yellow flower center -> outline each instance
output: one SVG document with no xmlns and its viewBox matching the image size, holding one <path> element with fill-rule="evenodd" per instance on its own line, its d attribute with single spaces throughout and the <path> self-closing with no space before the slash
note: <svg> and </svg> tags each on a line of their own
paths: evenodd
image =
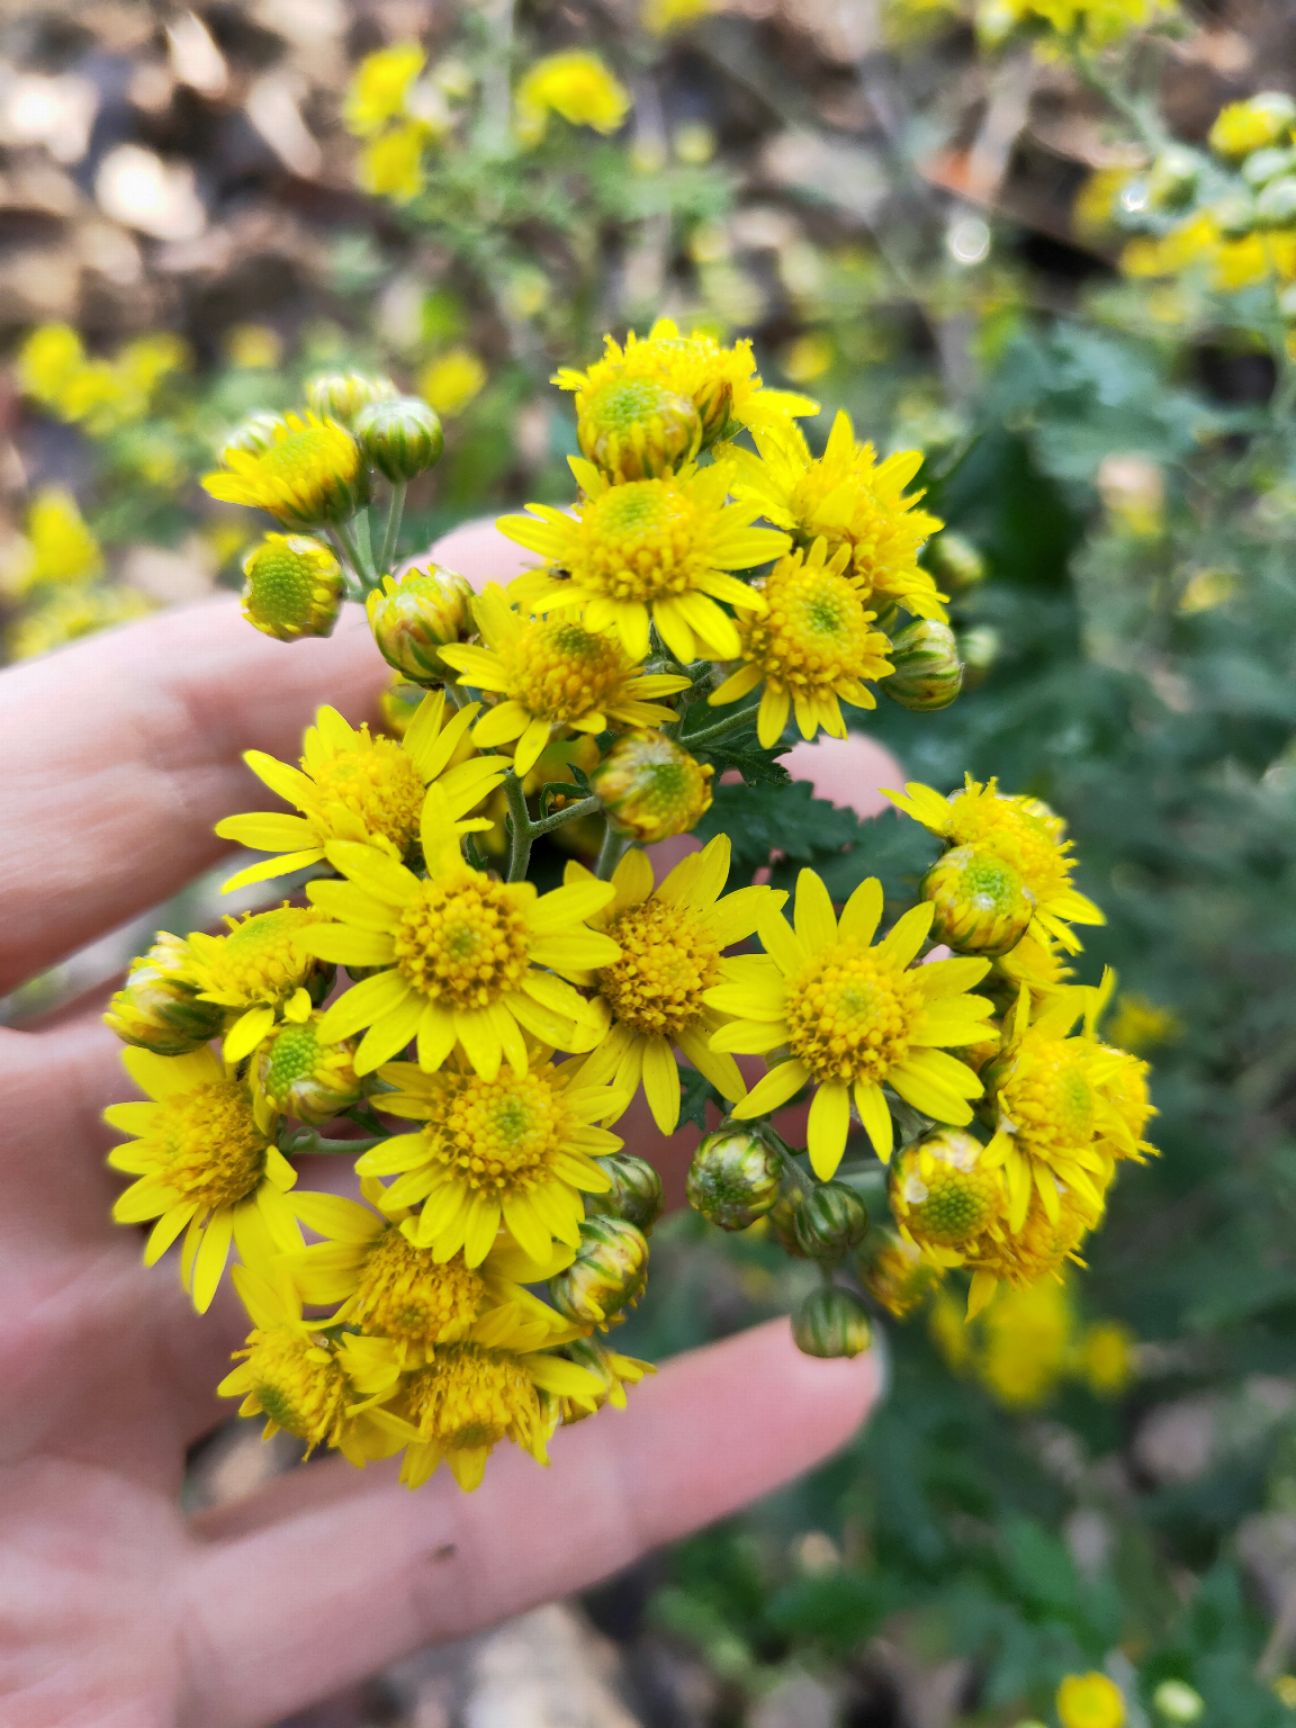
<svg viewBox="0 0 1296 1728">
<path fill-rule="evenodd" d="M 582 517 L 579 549 L 572 558 L 570 573 L 574 580 L 616 600 L 645 602 L 691 591 L 708 565 L 699 552 L 699 512 L 685 491 L 671 480 L 650 480 L 615 486 L 587 504 Z"/>
<path fill-rule="evenodd" d="M 355 479 L 360 467 L 360 453 L 357 444 L 344 429 L 328 422 L 300 427 L 278 438 L 255 456 L 256 480 L 268 495 L 305 499 L 324 494 L 336 481 L 348 482 Z"/>
<path fill-rule="evenodd" d="M 567 618 L 533 622 L 502 656 L 509 681 L 508 695 L 538 718 L 556 722 L 571 722 L 603 707 L 615 697 L 631 668 L 623 651 L 612 638 L 591 632 Z"/>
<path fill-rule="evenodd" d="M 808 566 L 795 556 L 780 563 L 763 585 L 767 611 L 744 618 L 739 624 L 745 658 L 760 666 L 767 680 L 799 692 L 830 690 L 840 682 L 874 678 L 889 668 L 885 658 L 886 638 L 872 630 L 858 593 L 846 577 L 829 568 Z"/>
<path fill-rule="evenodd" d="M 285 1328 L 253 1333 L 246 1353 L 252 1393 L 264 1414 L 285 1430 L 316 1446 L 333 1436 L 342 1420 L 347 1391 L 345 1375 L 331 1352 L 304 1334 Z"/>
<path fill-rule="evenodd" d="M 317 963 L 302 947 L 300 937 L 304 928 L 319 921 L 321 914 L 312 908 L 283 907 L 251 916 L 233 925 L 217 947 L 206 952 L 199 965 L 203 995 L 233 1006 L 282 1001 L 306 981 Z"/>
<path fill-rule="evenodd" d="M 394 1224 L 383 1230 L 367 1253 L 360 1271 L 355 1292 L 355 1314 L 363 1320 L 367 1332 L 418 1343 L 437 1344 L 450 1333 L 466 1329 L 482 1310 L 485 1298 L 485 1281 L 479 1273 L 466 1267 L 460 1258 L 437 1265 L 430 1249 L 415 1247 Z"/>
<path fill-rule="evenodd" d="M 1022 1150 L 1046 1160 L 1088 1145 L 1094 1136 L 1097 1113 L 1096 1093 L 1087 1072 L 1086 1047 L 1082 1040 L 1032 1040 L 1027 1050 L 1007 1063 L 1005 1073 L 990 1084 L 1000 1114 Z"/>
<path fill-rule="evenodd" d="M 958 1247 L 979 1235 L 1001 1215 L 1004 1195 L 1002 1182 L 996 1170 L 961 1169 L 943 1163 L 926 1175 L 910 1172 L 902 1178 L 900 1193 L 905 1209 L 905 1223 L 916 1239 L 948 1247 Z"/>
<path fill-rule="evenodd" d="M 1153 1113 L 1148 1083 L 1148 1063 L 1126 1051 L 1121 1051 L 1119 1064 L 1105 1082 L 1104 1089 L 1107 1099 L 1136 1140 L 1142 1139 Z"/>
<path fill-rule="evenodd" d="M 1060 1215 L 1056 1223 L 1051 1220 L 1037 1196 L 1033 1197 L 1023 1228 L 1000 1239 L 987 1238 L 978 1262 L 987 1270 L 1014 1283 L 1032 1284 L 1057 1272 L 1080 1245 L 1090 1224 L 1070 1195 L 1062 1190 Z"/>
<path fill-rule="evenodd" d="M 397 968 L 408 983 L 429 999 L 463 1009 L 485 1008 L 521 983 L 529 963 L 529 942 L 526 922 L 516 892 L 482 874 L 465 869 L 419 884 L 419 891 L 404 908 L 394 935 Z"/>
<path fill-rule="evenodd" d="M 493 1446 L 511 1433 L 531 1434 L 539 1423 L 540 1409 L 536 1388 L 516 1357 L 473 1344 L 456 1344 L 438 1351 L 433 1361 L 410 1378 L 408 1394 L 410 1418 L 423 1440 L 449 1452 Z"/>
<path fill-rule="evenodd" d="M 616 1019 L 637 1033 L 648 1036 L 661 1035 L 673 1041 L 692 1026 L 703 1011 L 703 993 L 719 981 L 721 955 L 715 938 L 690 911 L 657 899 L 650 899 L 624 912 L 610 926 L 609 933 L 622 947 L 621 957 L 598 973 L 599 990 L 609 1003 Z"/>
<path fill-rule="evenodd" d="M 359 819 L 369 834 L 388 840 L 399 856 L 406 852 L 418 834 L 425 784 L 410 756 L 398 741 L 383 737 L 373 738 L 363 726 L 354 747 L 336 754 L 311 770 L 322 807 L 339 806 Z"/>
<path fill-rule="evenodd" d="M 523 1193 L 550 1178 L 553 1158 L 562 1148 L 570 1117 L 561 1093 L 540 1070 L 520 1076 L 505 1068 L 490 1082 L 475 1075 L 451 1077 L 443 1116 L 424 1130 L 432 1157 L 452 1171 L 456 1180 L 493 1198 Z"/>
<path fill-rule="evenodd" d="M 269 1046 L 262 1081 L 267 1093 L 274 1101 L 286 1097 L 294 1085 L 313 1076 L 324 1052 L 329 1048 L 320 1046 L 315 1026 L 309 1023 L 296 1024 L 287 1023 L 278 1032 Z"/>
<path fill-rule="evenodd" d="M 899 499 L 893 504 L 877 494 L 872 482 L 874 462 L 861 451 L 845 461 L 812 460 L 790 491 L 789 510 L 807 533 L 825 534 L 831 548 L 848 543 L 851 553 L 851 573 L 858 599 L 866 599 L 874 589 L 886 590 L 897 586 L 895 578 L 908 575 L 927 534 L 926 518 L 909 516 L 911 500 Z M 844 489 L 850 492 L 849 520 L 842 526 L 840 500 Z M 829 505 L 827 523 L 820 513 Z"/>
<path fill-rule="evenodd" d="M 1039 813 L 1024 807 L 1024 802 L 996 796 L 963 794 L 952 798 L 948 837 L 953 846 L 972 845 L 984 847 L 1012 867 L 1035 897 L 1044 902 L 1069 886 L 1070 865 L 1059 841 L 1054 818 L 1046 811 Z"/>
<path fill-rule="evenodd" d="M 911 1028 L 922 1004 L 918 980 L 892 966 L 863 944 L 841 941 L 826 949 L 796 980 L 789 991 L 789 1047 L 819 1081 L 882 1081 L 891 1068 L 903 1061 L 908 1051 Z"/>
<path fill-rule="evenodd" d="M 162 1160 L 161 1177 L 182 1201 L 192 1201 L 211 1209 L 232 1206 L 246 1198 L 257 1187 L 264 1171 L 266 1136 L 256 1125 L 249 1096 L 239 1081 L 221 1078 L 165 1101 L 150 1139 L 157 1144 Z"/>
</svg>

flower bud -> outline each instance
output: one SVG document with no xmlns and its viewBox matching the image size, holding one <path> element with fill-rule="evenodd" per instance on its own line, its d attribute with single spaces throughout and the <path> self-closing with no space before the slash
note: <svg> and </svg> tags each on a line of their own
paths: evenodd
<svg viewBox="0 0 1296 1728">
<path fill-rule="evenodd" d="M 933 712 L 946 708 L 954 702 L 962 689 L 964 672 L 954 633 L 947 624 L 936 620 L 916 619 L 893 637 L 890 652 L 895 671 L 880 684 L 881 690 L 901 707 L 915 712 Z"/>
<path fill-rule="evenodd" d="M 1296 150 L 1289 146 L 1265 148 L 1257 151 L 1246 159 L 1241 169 L 1241 178 L 1250 189 L 1256 192 L 1279 178 L 1296 172 Z"/>
<path fill-rule="evenodd" d="M 826 1286 L 813 1292 L 802 1301 L 792 1318 L 793 1337 L 797 1346 L 804 1354 L 821 1358 L 852 1358 L 869 1350 L 872 1340 L 872 1328 L 868 1312 L 860 1298 L 842 1287 Z"/>
<path fill-rule="evenodd" d="M 605 1326 L 615 1323 L 642 1295 L 647 1283 L 649 1245 L 642 1231 L 624 1219 L 598 1216 L 586 1219 L 580 1226 L 580 1242 L 572 1263 L 550 1281 L 550 1296 L 562 1315 L 579 1324 Z"/>
<path fill-rule="evenodd" d="M 717 1227 L 730 1231 L 742 1230 L 772 1210 L 779 1197 L 784 1168 L 782 1154 L 762 1135 L 744 1126 L 729 1125 L 705 1136 L 696 1149 L 687 1179 L 686 1194 L 689 1205 Z"/>
<path fill-rule="evenodd" d="M 1172 144 L 1163 149 L 1153 162 L 1148 172 L 1146 181 L 1148 201 L 1155 209 L 1181 209 L 1191 201 L 1200 184 L 1202 168 L 1202 161 L 1195 151 L 1184 146 Z"/>
<path fill-rule="evenodd" d="M 788 1255 L 797 1258 L 807 1258 L 806 1251 L 801 1245 L 796 1226 L 798 1216 L 806 1198 L 808 1186 L 787 1172 L 776 1202 L 765 1216 L 771 1239 Z"/>
<path fill-rule="evenodd" d="M 941 588 L 951 593 L 963 593 L 984 581 L 987 572 L 984 558 L 977 548 L 966 538 L 947 529 L 935 536 L 924 549 L 923 562 Z"/>
<path fill-rule="evenodd" d="M 1007 1215 L 1008 1199 L 1002 1165 L 986 1165 L 984 1145 L 965 1129 L 946 1127 L 930 1132 L 902 1149 L 890 1167 L 891 1204 L 897 1224 L 918 1246 L 947 1251 L 951 1259 Z"/>
<path fill-rule="evenodd" d="M 361 411 L 373 403 L 392 398 L 396 395 L 396 385 L 386 376 L 347 372 L 317 374 L 306 382 L 305 393 L 309 407 L 320 416 L 331 418 L 351 429 Z"/>
<path fill-rule="evenodd" d="M 1256 202 L 1256 218 L 1258 227 L 1267 231 L 1280 231 L 1296 226 L 1296 177 L 1286 176 L 1267 185 L 1259 193 Z"/>
<path fill-rule="evenodd" d="M 961 953 L 995 957 L 1010 951 L 1025 933 L 1035 913 L 1037 901 L 1015 870 L 994 853 L 978 846 L 965 845 L 949 850 L 932 865 L 922 880 L 921 897 L 935 906 L 931 936 Z"/>
<path fill-rule="evenodd" d="M 648 1160 L 622 1151 L 600 1159 L 600 1166 L 612 1182 L 612 1187 L 607 1193 L 586 1195 L 587 1208 L 590 1213 L 622 1218 L 648 1235 L 663 1210 L 663 1194 L 660 1176 Z"/>
<path fill-rule="evenodd" d="M 284 642 L 303 637 L 326 637 L 331 633 L 340 611 L 344 590 L 344 578 L 340 563 L 328 546 L 310 536 L 270 533 L 244 557 L 243 615 L 259 631 Z"/>
<path fill-rule="evenodd" d="M 603 1382 L 599 1388 L 578 1396 L 569 1395 L 558 1400 L 559 1417 L 564 1425 L 572 1425 L 610 1404 L 615 1408 L 624 1408 L 627 1401 L 624 1387 L 635 1385 L 646 1375 L 655 1372 L 651 1364 L 615 1351 L 595 1338 L 581 1338 L 563 1346 L 562 1355 Z"/>
<path fill-rule="evenodd" d="M 1002 646 L 1000 634 L 993 626 L 979 625 L 962 632 L 958 635 L 958 648 L 964 671 L 963 681 L 964 689 L 971 690 L 980 686 L 998 661 Z"/>
<path fill-rule="evenodd" d="M 187 942 L 167 932 L 159 932 L 149 950 L 132 961 L 125 984 L 114 993 L 104 1017 L 105 1025 L 124 1042 L 168 1057 L 187 1053 L 208 1042 L 220 1032 L 224 1021 L 223 1007 L 197 999 L 198 986 L 189 973 L 190 956 Z"/>
<path fill-rule="evenodd" d="M 220 450 L 221 462 L 226 461 L 230 452 L 240 452 L 258 454 L 266 450 L 274 443 L 277 431 L 285 424 L 280 416 L 270 411 L 261 411 L 249 415 L 228 434 Z"/>
<path fill-rule="evenodd" d="M 1152 1700 L 1153 1710 L 1165 1721 L 1183 1728 L 1188 1728 L 1202 1718 L 1205 1706 L 1202 1696 L 1192 1687 L 1182 1680 L 1169 1679 L 1162 1682 L 1155 1690 Z"/>
<path fill-rule="evenodd" d="M 1259 219 L 1255 198 L 1241 193 L 1235 193 L 1224 198 L 1213 208 L 1213 216 L 1222 237 L 1229 240 L 1247 239 L 1257 228 Z"/>
<path fill-rule="evenodd" d="M 437 649 L 464 640 L 474 630 L 471 609 L 473 590 L 467 579 L 434 563 L 424 569 L 410 569 L 400 578 L 389 576 L 366 599 L 366 612 L 376 644 L 386 661 L 405 677 L 420 684 L 440 683 L 455 675 L 442 661 Z"/>
<path fill-rule="evenodd" d="M 420 397 L 398 396 L 366 406 L 355 418 L 354 431 L 366 459 L 393 483 L 406 482 L 436 465 L 443 451 L 444 437 L 440 419 L 433 408 Z"/>
<path fill-rule="evenodd" d="M 864 1288 L 875 1301 L 897 1320 L 907 1319 L 928 1298 L 939 1284 L 941 1273 L 914 1243 L 889 1230 L 873 1230 L 867 1239 L 857 1269 Z"/>
<path fill-rule="evenodd" d="M 397 675 L 380 695 L 379 706 L 383 728 L 397 739 L 403 738 L 427 692 L 424 688 L 406 681 Z"/>
<path fill-rule="evenodd" d="M 319 1036 L 320 1013 L 311 1013 L 300 1019 L 287 1018 L 260 1046 L 254 1060 L 254 1081 L 276 1112 L 312 1126 L 322 1125 L 360 1100 L 366 1086 L 354 1069 L 355 1040 L 325 1041 Z"/>
<path fill-rule="evenodd" d="M 693 402 L 649 378 L 615 378 L 581 400 L 578 410 L 578 438 L 584 455 L 617 481 L 629 482 L 662 477 L 695 457 L 701 445 L 703 430 L 701 417 Z"/>
<path fill-rule="evenodd" d="M 702 764 L 663 733 L 652 732 L 623 737 L 616 742 L 590 779 L 613 828 L 647 846 L 691 830 L 711 806 L 713 768 Z"/>
<path fill-rule="evenodd" d="M 869 1228 L 868 1211 L 858 1194 L 845 1182 L 831 1181 L 810 1188 L 796 1212 L 794 1228 L 799 1249 L 807 1258 L 836 1260 L 862 1241 Z"/>
</svg>

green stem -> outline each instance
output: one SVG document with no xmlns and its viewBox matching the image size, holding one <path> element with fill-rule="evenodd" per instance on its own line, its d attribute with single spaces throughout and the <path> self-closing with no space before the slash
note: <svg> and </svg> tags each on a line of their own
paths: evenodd
<svg viewBox="0 0 1296 1728">
<path fill-rule="evenodd" d="M 529 863 L 533 839 L 533 829 L 521 780 L 511 770 L 503 783 L 510 813 L 510 849 L 506 881 L 513 882 L 524 879 Z"/>
<path fill-rule="evenodd" d="M 595 876 L 602 880 L 609 880 L 617 864 L 628 849 L 631 843 L 629 838 L 620 834 L 609 822 L 606 826 L 603 840 L 595 868 Z"/>
<path fill-rule="evenodd" d="M 379 577 L 390 573 L 403 516 L 408 484 L 402 480 L 394 485 L 389 503 L 378 565 Z"/>
<path fill-rule="evenodd" d="M 295 1136 L 289 1149 L 292 1156 L 297 1157 L 305 1155 L 337 1155 L 356 1156 L 384 1142 L 386 1135 L 360 1138 L 332 1138 L 313 1133 L 310 1137 L 300 1134 Z"/>
<path fill-rule="evenodd" d="M 378 575 L 374 561 L 370 512 L 366 507 L 354 518 L 357 528 L 357 542 L 363 558 L 362 568 L 368 587 L 377 586 Z"/>
<path fill-rule="evenodd" d="M 363 558 L 350 524 L 339 522 L 331 532 L 343 561 L 354 575 L 359 586 L 362 599 L 373 585 L 369 566 Z"/>
<path fill-rule="evenodd" d="M 446 696 L 451 705 L 457 710 L 465 706 L 471 699 L 469 692 L 454 682 L 447 682 L 444 686 Z"/>
<path fill-rule="evenodd" d="M 597 812 L 602 805 L 598 796 L 591 796 L 566 806 L 552 814 L 532 823 L 531 830 L 533 838 L 552 831 L 566 824 Z"/>
<path fill-rule="evenodd" d="M 698 731 L 680 733 L 676 739 L 680 745 L 691 750 L 740 729 L 757 714 L 760 704 L 759 699 L 709 726 Z"/>
</svg>

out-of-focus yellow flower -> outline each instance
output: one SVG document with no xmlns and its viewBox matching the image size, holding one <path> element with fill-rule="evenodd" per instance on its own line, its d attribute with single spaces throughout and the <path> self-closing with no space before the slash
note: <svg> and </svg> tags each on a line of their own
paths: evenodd
<svg viewBox="0 0 1296 1728">
<path fill-rule="evenodd" d="M 982 35 L 991 42 L 999 42 L 1015 28 L 1042 26 L 1064 37 L 1078 37 L 1089 46 L 1105 47 L 1174 13 L 1178 0 L 983 0 L 977 21 Z"/>
<path fill-rule="evenodd" d="M 715 9 L 714 0 L 643 0 L 641 17 L 644 27 L 654 35 L 663 36 L 675 30 L 686 28 L 710 15 Z"/>
<path fill-rule="evenodd" d="M 1118 1397 L 1130 1384 L 1136 1372 L 1135 1335 L 1127 1326 L 1115 1321 L 1102 1321 L 1089 1326 L 1080 1337 L 1077 1354 L 1080 1375 L 1092 1391 L 1102 1397 Z"/>
<path fill-rule="evenodd" d="M 253 323 L 242 323 L 231 327 L 226 336 L 225 351 L 230 364 L 237 368 L 249 370 L 266 370 L 276 368 L 283 358 L 283 342 L 278 333 L 268 325 Z"/>
<path fill-rule="evenodd" d="M 928 1317 L 929 1334 L 943 1361 L 956 1373 L 964 1373 L 972 1362 L 972 1335 L 966 1322 L 962 1303 L 948 1291 L 941 1289 L 932 1302 Z"/>
<path fill-rule="evenodd" d="M 1241 586 L 1238 572 L 1224 568 L 1210 567 L 1192 572 L 1178 600 L 1177 611 L 1187 616 L 1216 609 L 1233 599 Z"/>
<path fill-rule="evenodd" d="M 1221 110 L 1209 132 L 1208 143 L 1216 153 L 1231 160 L 1238 161 L 1258 150 L 1290 141 L 1296 132 L 1296 103 L 1286 92 L 1262 92 L 1251 98 L 1230 104 Z"/>
<path fill-rule="evenodd" d="M 155 609 L 152 601 L 136 590 L 122 587 L 86 586 L 51 593 L 48 599 L 19 618 L 12 627 L 9 639 L 10 653 L 14 659 L 27 659 L 53 650 L 75 640 L 144 616 Z"/>
<path fill-rule="evenodd" d="M 40 325 L 30 332 L 18 352 L 16 369 L 19 384 L 24 393 L 46 406 L 57 406 L 63 401 L 70 386 L 85 362 L 85 352 L 80 336 L 71 326 L 64 323 Z"/>
<path fill-rule="evenodd" d="M 712 160 L 716 153 L 718 142 L 714 129 L 701 122 L 690 122 L 677 127 L 672 134 L 671 143 L 676 159 L 692 166 L 700 166 Z"/>
<path fill-rule="evenodd" d="M 1112 1043 L 1137 1055 L 1155 1047 L 1176 1040 L 1183 1031 L 1182 1021 L 1172 1010 L 1139 993 L 1123 992 L 1117 997 L 1112 1017 L 1106 1029 L 1106 1035 Z"/>
<path fill-rule="evenodd" d="M 480 393 L 488 381 L 488 371 L 482 359 L 468 346 L 456 345 L 430 360 L 418 374 L 417 391 L 443 418 L 452 418 L 462 413 Z"/>
<path fill-rule="evenodd" d="M 516 125 L 522 143 L 534 146 L 545 137 L 550 116 L 556 114 L 571 125 L 588 127 L 607 136 L 619 129 L 631 107 L 630 94 L 598 55 L 584 50 L 570 50 L 549 55 L 534 63 L 521 79 L 516 92 Z"/>
<path fill-rule="evenodd" d="M 1086 239 L 1100 239 L 1108 236 L 1116 225 L 1120 211 L 1120 200 L 1133 175 L 1134 170 L 1121 166 L 1099 168 L 1088 175 L 1072 203 L 1072 219 L 1077 232 Z"/>
<path fill-rule="evenodd" d="M 286 527 L 307 529 L 345 519 L 367 501 L 368 483 L 359 447 L 350 433 L 336 421 L 308 413 L 304 416 L 288 415 L 268 428 L 266 440 L 254 450 L 228 445 L 222 453 L 224 468 L 203 476 L 204 489 L 215 499 L 267 511 Z"/>
<path fill-rule="evenodd" d="M 145 405 L 163 381 L 189 366 L 192 356 L 188 344 L 172 332 L 153 332 L 126 344 L 117 354 L 116 365 L 124 390 L 136 393 Z"/>
<path fill-rule="evenodd" d="M 780 358 L 783 371 L 790 380 L 797 384 L 810 384 L 830 370 L 835 356 L 835 348 L 832 337 L 826 332 L 806 332 L 796 338 L 783 349 Z"/>
<path fill-rule="evenodd" d="M 1273 1683 L 1273 1693 L 1288 1710 L 1296 1711 L 1296 1673 L 1286 1673 L 1277 1677 Z"/>
<path fill-rule="evenodd" d="M 423 121 L 411 121 L 392 128 L 369 141 L 361 153 L 358 174 L 360 187 L 372 196 L 388 198 L 397 203 L 407 203 L 416 198 L 425 186 L 424 152 L 433 135 Z"/>
<path fill-rule="evenodd" d="M 1047 1279 L 1039 1283 L 1006 1292 L 987 1312 L 973 1369 L 993 1398 L 1011 1409 L 1036 1408 L 1048 1401 L 1064 1379 L 1073 1335 L 1074 1311 L 1064 1284 Z"/>
<path fill-rule="evenodd" d="M 12 567 L 6 573 L 5 589 L 19 595 L 44 587 L 72 587 L 92 581 L 104 570 L 101 545 L 84 520 L 74 497 L 62 488 L 47 488 L 35 495 L 28 508 L 24 539 Z"/>
<path fill-rule="evenodd" d="M 1080 1675 L 1068 1675 L 1062 1682 L 1057 1692 L 1056 1707 L 1062 1728 L 1125 1728 L 1126 1710 L 1123 1695 L 1113 1681 L 1098 1671 Z"/>
<path fill-rule="evenodd" d="M 344 99 L 343 118 L 348 130 L 358 137 L 370 138 L 403 115 L 410 88 L 426 64 L 426 57 L 419 43 L 404 42 L 390 45 L 365 57 L 356 69 Z"/>
</svg>

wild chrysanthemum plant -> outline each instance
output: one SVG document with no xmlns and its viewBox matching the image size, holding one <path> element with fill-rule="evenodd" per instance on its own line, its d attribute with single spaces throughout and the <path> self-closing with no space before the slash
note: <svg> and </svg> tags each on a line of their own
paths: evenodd
<svg viewBox="0 0 1296 1728">
<path fill-rule="evenodd" d="M 500 525 L 539 560 L 515 581 L 483 589 L 432 563 L 394 573 L 405 488 L 442 450 L 436 417 L 382 379 L 343 375 L 314 380 L 300 414 L 256 417 L 229 441 L 209 491 L 269 512 L 277 524 L 246 556 L 245 614 L 256 628 L 286 641 L 328 634 L 344 601 L 363 602 L 377 646 L 397 674 L 384 733 L 321 706 L 296 765 L 250 751 L 246 761 L 274 805 L 224 819 L 218 833 L 262 857 L 232 874 L 228 888 L 287 879 L 291 899 L 184 940 L 165 932 L 135 964 L 108 1011 L 143 1099 L 107 1112 L 127 1137 L 109 1162 L 133 1180 L 115 1206 L 121 1223 L 148 1225 L 147 1263 L 173 1249 L 197 1309 L 208 1308 L 229 1265 L 252 1328 L 220 1390 L 268 1425 L 359 1463 L 401 1451 L 411 1485 L 445 1462 L 468 1489 L 506 1438 L 543 1460 L 554 1429 L 624 1399 L 648 1366 L 613 1349 L 608 1337 L 643 1293 L 662 1192 L 650 1145 L 628 1152 L 615 1128 L 641 1093 L 660 1135 L 713 1111 L 687 1180 L 689 1204 L 721 1230 L 758 1229 L 823 1276 L 794 1318 L 801 1348 L 825 1357 L 867 1349 L 870 1305 L 910 1313 L 949 1275 L 968 1272 L 974 1311 L 1008 1284 L 1056 1278 L 1101 1218 L 1117 1164 L 1148 1153 L 1146 1065 L 1100 1037 L 1105 992 L 1069 982 L 1078 929 L 1103 916 L 1078 889 L 1062 821 L 1041 803 L 972 781 L 951 797 L 915 784 L 895 801 L 946 845 L 910 907 L 887 907 L 880 881 L 864 875 L 838 908 L 818 874 L 802 870 L 794 891 L 735 878 L 733 847 L 722 832 L 662 869 L 644 848 L 695 829 L 724 770 L 775 783 L 785 733 L 846 735 L 845 708 L 872 709 L 879 686 L 913 709 L 945 708 L 958 692 L 961 667 L 923 541 L 942 526 L 919 507 L 916 452 L 879 459 L 840 415 L 821 453 L 797 425 L 817 404 L 765 388 L 748 343 L 726 346 L 663 322 L 556 381 L 576 397 L 579 497 L 565 511 L 536 504 Z M 354 1165 L 353 1197 L 306 1188 L 299 1160 L 327 1152 Z M 888 1169 L 894 1228 L 871 1228 L 865 1198 Z"/>
</svg>

